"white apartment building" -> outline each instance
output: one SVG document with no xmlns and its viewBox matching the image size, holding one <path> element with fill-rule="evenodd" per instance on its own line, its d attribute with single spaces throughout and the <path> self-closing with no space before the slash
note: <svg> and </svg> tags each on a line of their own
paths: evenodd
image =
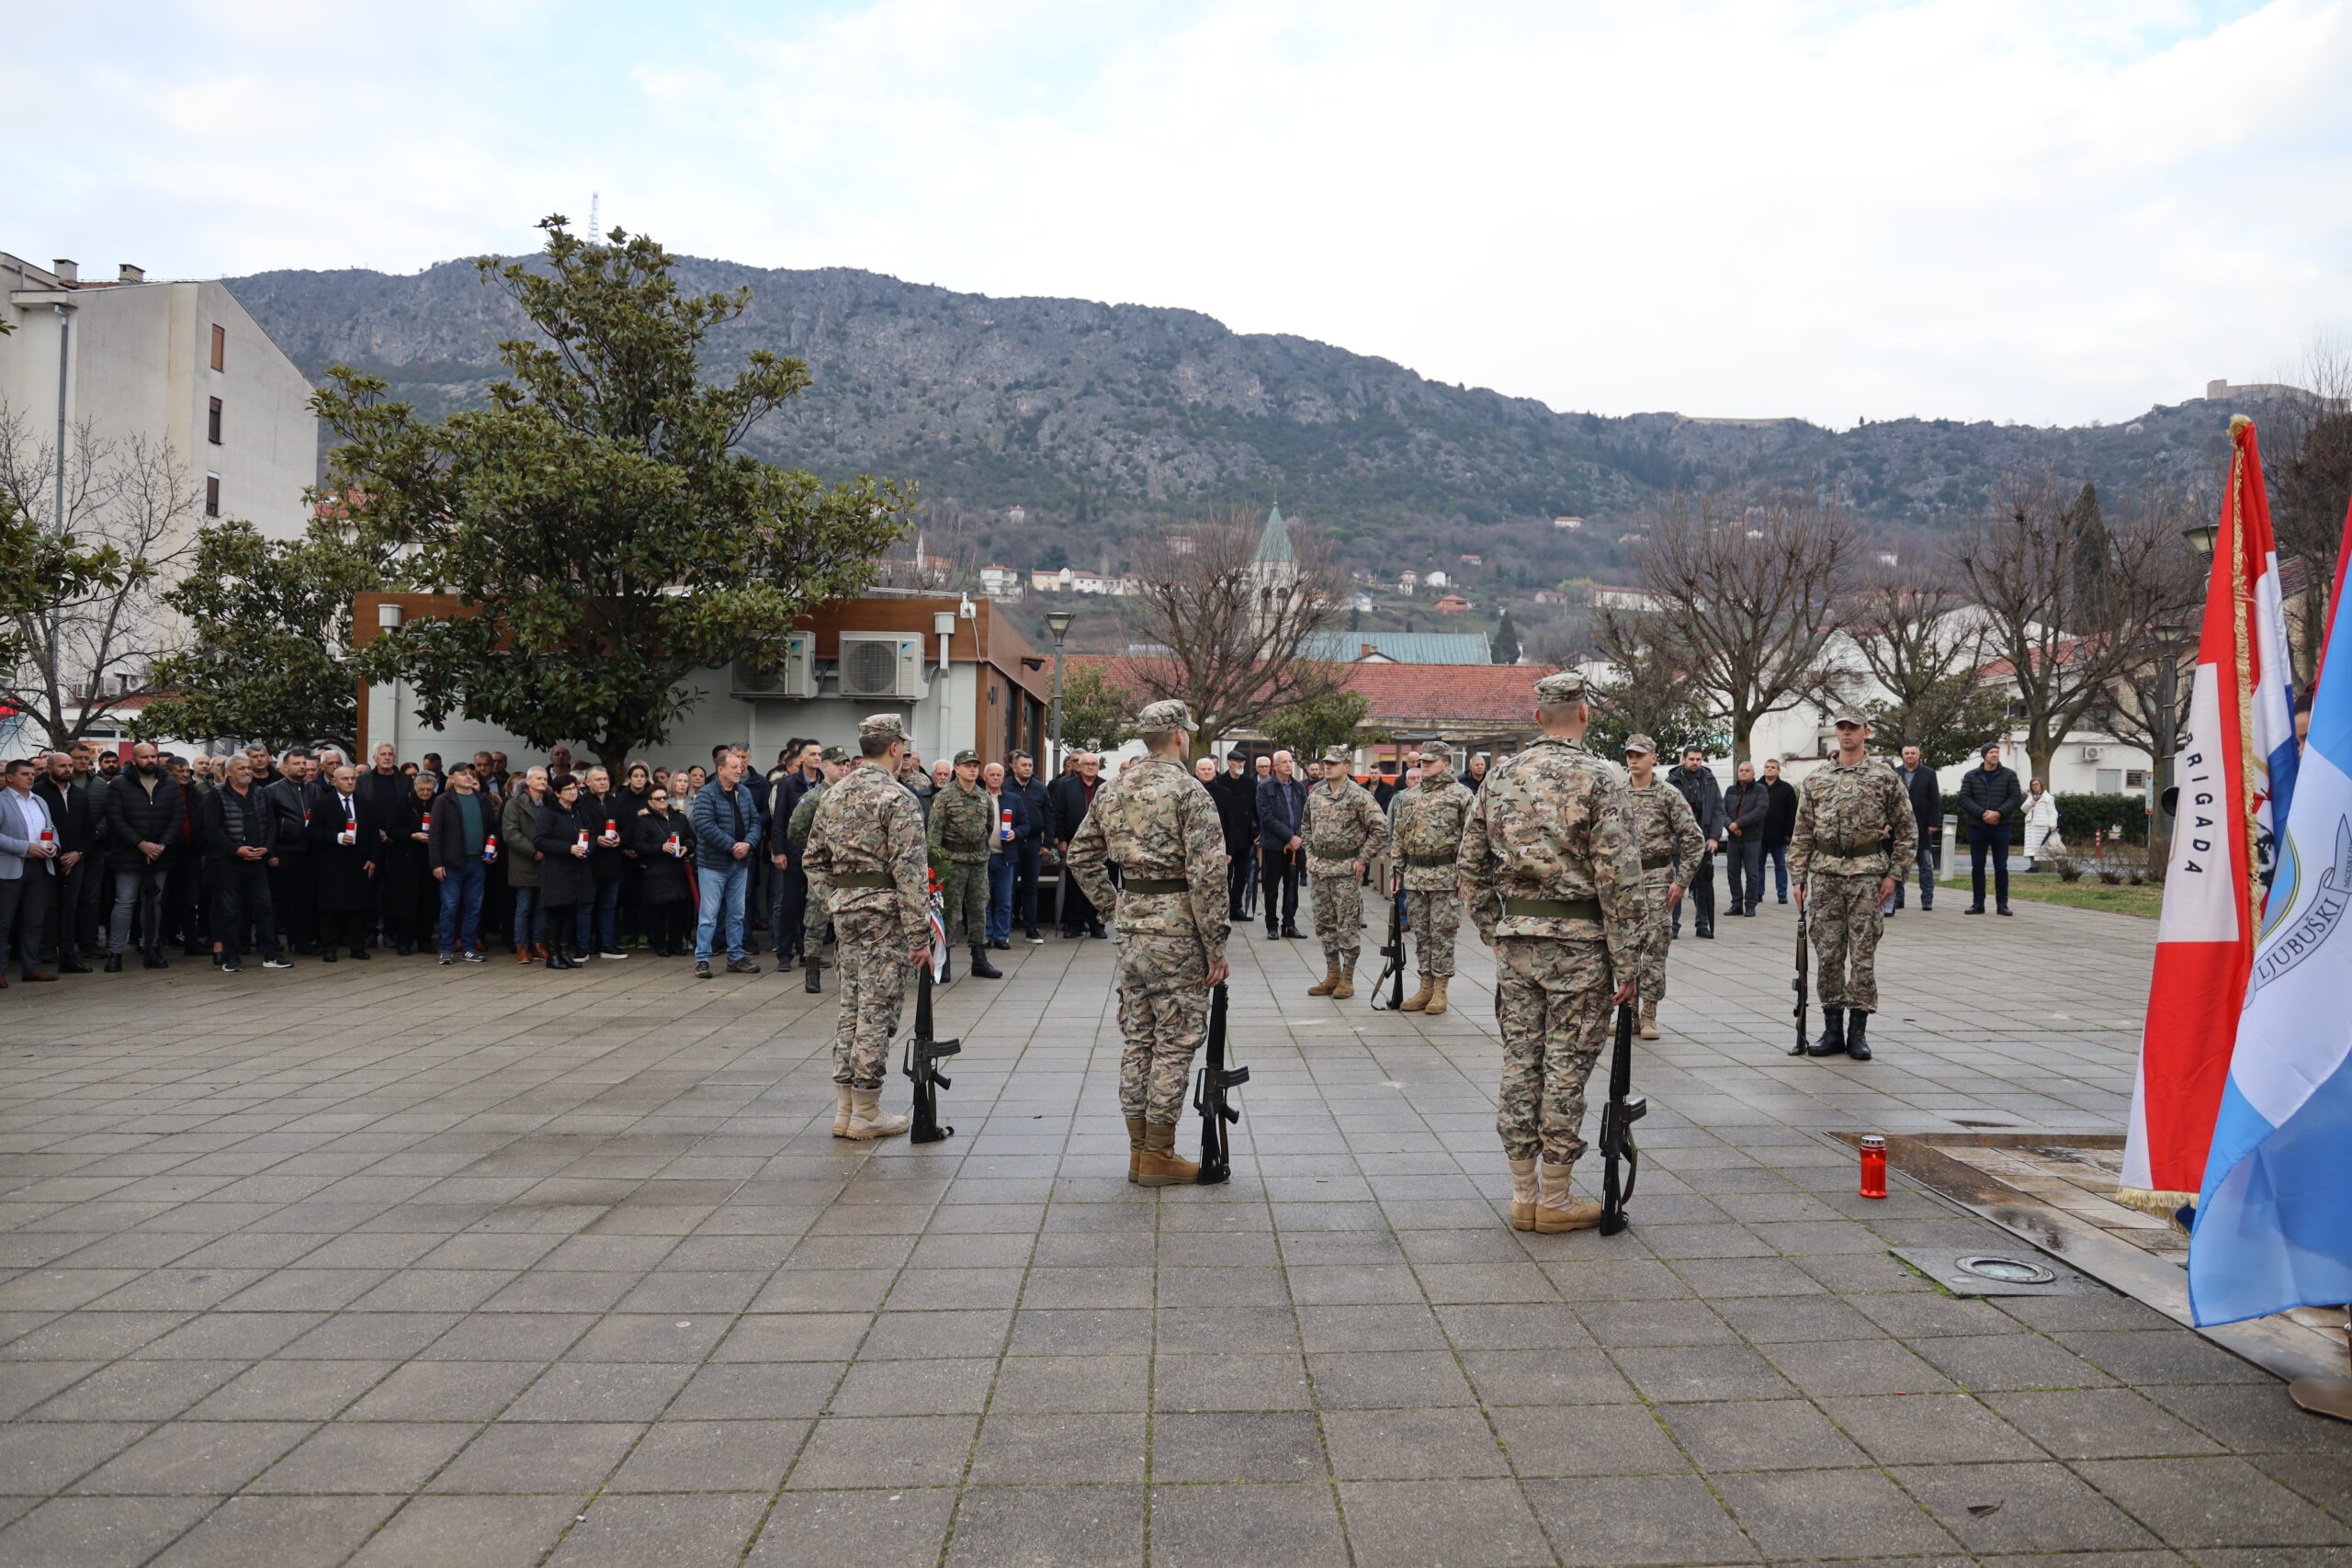
<svg viewBox="0 0 2352 1568">
<path fill-rule="evenodd" d="M 318 436 L 308 380 L 219 280 L 148 281 L 141 268 L 125 264 L 111 281 L 84 281 L 74 262 L 59 259 L 45 268 L 0 251 L 0 319 L 15 330 L 0 336 L 0 399 L 44 446 L 55 442 L 61 413 L 69 431 L 85 421 L 103 442 L 141 436 L 153 448 L 165 446 L 185 467 L 187 493 L 198 498 L 198 516 L 244 519 L 274 539 L 297 536 L 311 514 L 303 491 L 316 480 Z"/>
</svg>

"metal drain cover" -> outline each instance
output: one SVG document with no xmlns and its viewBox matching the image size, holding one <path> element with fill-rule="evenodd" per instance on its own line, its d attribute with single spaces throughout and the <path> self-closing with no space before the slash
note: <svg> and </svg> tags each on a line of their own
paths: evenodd
<svg viewBox="0 0 2352 1568">
<path fill-rule="evenodd" d="M 2012 1250 L 1990 1251 L 1983 1248 L 1917 1247 L 1890 1249 L 1954 1294 L 1983 1296 L 2061 1295 L 2092 1293 L 2100 1288 L 2079 1273 L 2046 1259 L 2030 1248 L 2021 1246 Z"/>
</svg>

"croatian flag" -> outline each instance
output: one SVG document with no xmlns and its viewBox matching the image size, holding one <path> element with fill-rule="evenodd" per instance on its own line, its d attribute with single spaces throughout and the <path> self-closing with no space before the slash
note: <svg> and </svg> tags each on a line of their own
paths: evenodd
<svg viewBox="0 0 2352 1568">
<path fill-rule="evenodd" d="M 947 959 L 946 930 L 944 913 L 944 894 L 938 873 L 935 867 L 927 872 L 927 907 L 932 942 L 931 964 L 934 983 L 939 982 L 944 975 Z"/>
<path fill-rule="evenodd" d="M 2199 1325 L 2233 1322 L 2305 1305 L 2335 1305 L 2352 1300 L 2352 669 L 2340 669 L 2335 683 L 2319 682 L 2297 791 L 2286 822 L 2270 906 L 2216 1122 L 2189 1251 L 2189 1292 L 2194 1321 Z M 2352 620 L 2340 591 L 2333 603 L 2329 641 Z"/>
<path fill-rule="evenodd" d="M 2241 415 L 2232 421 L 2233 457 L 2212 558 L 2189 710 L 2174 758 L 2177 801 L 2151 989 L 2118 1200 L 2165 1215 L 2191 1203 L 2201 1188 L 2255 954 L 2277 826 L 2286 820 L 2297 776 L 2291 678 L 2274 542 L 2253 423 Z"/>
</svg>

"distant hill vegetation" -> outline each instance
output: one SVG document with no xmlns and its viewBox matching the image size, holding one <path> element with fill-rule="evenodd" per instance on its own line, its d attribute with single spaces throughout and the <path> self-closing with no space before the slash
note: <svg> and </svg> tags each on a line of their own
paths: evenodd
<svg viewBox="0 0 2352 1568">
<path fill-rule="evenodd" d="M 2210 484 L 2233 405 L 2201 400 L 2154 409 L 2131 423 L 2060 430 L 1907 418 L 1838 433 L 1799 421 L 1723 423 L 1658 412 L 1611 418 L 1435 382 L 1391 362 L 1291 335 L 1238 333 L 1194 311 L 1038 298 L 988 299 L 853 269 L 772 270 L 685 258 L 681 283 L 698 291 L 752 286 L 751 310 L 714 338 L 720 362 L 763 347 L 807 361 L 815 389 L 752 434 L 760 455 L 831 476 L 870 471 L 917 479 L 929 503 L 983 516 L 1018 503 L 1054 552 L 1088 565 L 1152 519 L 1206 506 L 1278 499 L 1369 568 L 1408 565 L 1482 538 L 1532 558 L 1531 581 L 1590 553 L 1597 541 L 1552 540 L 1542 520 L 1562 513 L 1618 522 L 1675 487 L 1758 479 L 1835 488 L 1857 512 L 1894 531 L 1935 527 L 1985 510 L 2004 474 L 2047 469 L 2112 493 Z M 456 261 L 405 276 L 362 270 L 269 272 L 227 281 L 240 299 L 314 380 L 339 361 L 385 378 L 395 395 L 437 415 L 479 400 L 494 365 L 495 343 L 522 328 L 503 296 Z"/>
</svg>

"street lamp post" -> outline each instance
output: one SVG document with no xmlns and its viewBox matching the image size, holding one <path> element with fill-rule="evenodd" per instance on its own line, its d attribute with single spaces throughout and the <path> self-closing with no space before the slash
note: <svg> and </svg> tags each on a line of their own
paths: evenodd
<svg viewBox="0 0 2352 1568">
<path fill-rule="evenodd" d="M 2152 727 L 2157 745 L 2154 809 L 2150 814 L 2149 857 L 2152 869 L 2168 863 L 2172 818 L 2165 804 L 2174 783 L 2173 773 L 2178 737 L 2178 652 L 2188 635 L 2188 628 L 2173 623 L 2154 626 L 2160 660 L 2158 710 Z"/>
<path fill-rule="evenodd" d="M 1061 765 L 1063 751 L 1061 705 L 1063 671 L 1062 656 L 1065 637 L 1074 618 L 1074 613 L 1065 608 L 1047 612 L 1046 620 L 1054 643 L 1054 654 L 1050 724 L 1052 749 L 1051 770 L 1058 770 Z M 1057 773 L 1049 772 L 1048 777 L 1057 776 Z"/>
</svg>

